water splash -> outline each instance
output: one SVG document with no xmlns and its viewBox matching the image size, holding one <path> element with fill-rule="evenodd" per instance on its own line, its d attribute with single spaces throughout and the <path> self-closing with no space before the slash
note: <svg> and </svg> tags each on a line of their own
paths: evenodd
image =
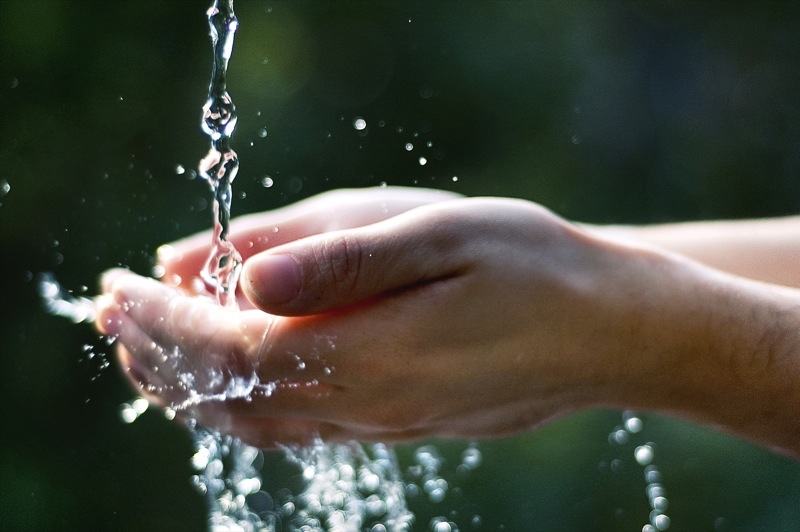
<svg viewBox="0 0 800 532">
<path fill-rule="evenodd" d="M 91 299 L 80 296 L 76 296 L 62 287 L 53 274 L 45 272 L 40 274 L 38 280 L 38 287 L 39 295 L 44 304 L 46 311 L 51 314 L 67 318 L 76 323 L 93 322 L 95 318 L 96 314 L 94 303 Z"/>
<path fill-rule="evenodd" d="M 406 507 L 404 486 L 394 450 L 383 444 L 375 444 L 368 450 L 357 442 L 342 444 L 328 444 L 318 439 L 310 447 L 285 448 L 286 458 L 298 465 L 307 484 L 297 500 L 300 505 L 288 522 L 292 530 L 315 530 L 346 531 L 361 530 L 402 532 L 411 530 L 414 520 L 414 514 Z"/>
<path fill-rule="evenodd" d="M 427 445 L 416 450 L 410 483 L 405 483 L 393 448 L 380 443 L 366 446 L 354 441 L 342 444 L 330 444 L 318 439 L 309 447 L 284 447 L 284 458 L 299 467 L 304 484 L 297 496 L 284 488 L 278 501 L 262 489 L 261 463 L 264 459 L 261 451 L 235 438 L 201 426 L 191 419 L 187 424 L 194 443 L 192 484 L 208 503 L 208 524 L 212 531 L 232 530 L 249 531 L 271 530 L 338 531 L 366 530 L 377 532 L 412 530 L 415 516 L 408 508 L 406 498 L 424 492 L 431 502 L 438 503 L 446 497 L 450 485 L 438 474 L 443 461 L 435 447 Z M 228 92 L 226 76 L 238 23 L 231 0 L 216 0 L 207 12 L 214 55 L 208 98 L 203 108 L 202 128 L 210 140 L 210 148 L 197 167 L 213 194 L 214 216 L 211 253 L 201 273 L 206 289 L 220 305 L 237 309 L 235 294 L 242 263 L 241 256 L 228 239 L 233 183 L 239 168 L 239 158 L 229 144 L 237 122 L 236 109 Z M 255 367 L 243 377 L 227 368 L 198 367 L 179 350 L 164 352 L 164 363 L 178 378 L 178 386 L 189 398 L 164 410 L 166 419 L 175 419 L 176 412 L 205 401 L 223 401 L 235 398 L 249 399 L 256 394 L 270 395 L 277 384 L 260 382 Z M 75 323 L 94 321 L 96 314 L 93 301 L 64 290 L 51 274 L 43 274 L 39 280 L 39 291 L 48 312 L 71 319 Z M 131 424 L 148 410 L 148 401 L 140 396 L 120 406 L 120 419 Z M 480 464 L 480 453 L 473 444 L 464 454 L 460 469 L 471 470 Z M 442 517 L 431 520 L 429 527 L 437 532 L 457 530 L 456 524 Z M 359 119 L 354 124 L 355 129 L 366 130 L 366 121 Z M 261 183 L 265 187 L 273 186 L 272 178 L 266 175 Z M 179 164 L 175 172 L 180 175 L 187 171 Z M 166 390 L 152 389 L 153 394 Z"/>
<path fill-rule="evenodd" d="M 275 530 L 280 517 L 279 513 L 274 512 L 269 495 L 261 490 L 262 484 L 258 466 L 262 456 L 258 449 L 244 444 L 239 440 L 199 426 L 192 427 L 195 450 L 191 462 L 197 473 L 192 478 L 193 485 L 206 499 L 210 507 L 209 526 L 212 531 L 240 531 L 245 532 L 267 530 Z M 261 500 L 260 510 L 255 510 L 254 500 Z"/>
</svg>

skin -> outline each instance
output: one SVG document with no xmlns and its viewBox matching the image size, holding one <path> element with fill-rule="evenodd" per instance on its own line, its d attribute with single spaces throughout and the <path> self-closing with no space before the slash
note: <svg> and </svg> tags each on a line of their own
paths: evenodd
<svg viewBox="0 0 800 532">
<path fill-rule="evenodd" d="M 786 267 L 779 256 L 768 258 L 753 280 L 741 275 L 754 269 L 744 260 L 728 260 L 730 274 L 691 259 L 692 248 L 711 264 L 735 250 L 743 257 L 752 257 L 735 243 L 746 231 L 707 226 L 709 237 L 689 246 L 668 228 L 579 227 L 537 205 L 521 200 L 458 197 L 435 191 L 390 188 L 334 191 L 281 210 L 237 219 L 230 234 L 244 258 L 239 309 L 219 307 L 196 292 L 194 279 L 208 256 L 207 234 L 176 243 L 161 251 L 162 282 L 115 270 L 104 275 L 97 327 L 117 339 L 122 367 L 147 398 L 260 447 L 307 441 L 317 435 L 329 440 L 405 441 L 431 437 L 496 437 L 528 430 L 555 418 L 586 408 L 613 407 L 664 412 L 715 427 L 800 458 L 800 290 L 770 282 Z M 230 393 L 242 381 L 255 387 Z M 771 247 L 758 239 L 765 258 Z M 200 401 L 191 391 L 199 391 L 208 399 Z"/>
</svg>

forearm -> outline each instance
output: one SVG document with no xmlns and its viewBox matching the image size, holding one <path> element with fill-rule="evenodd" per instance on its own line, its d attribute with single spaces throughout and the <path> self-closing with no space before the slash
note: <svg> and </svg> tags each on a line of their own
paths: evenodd
<svg viewBox="0 0 800 532">
<path fill-rule="evenodd" d="M 663 307 L 651 309 L 651 320 L 645 319 L 648 340 L 661 346 L 661 350 L 639 364 L 645 371 L 638 375 L 638 382 L 627 383 L 633 395 L 629 406 L 667 413 L 724 430 L 800 459 L 800 291 L 736 277 L 678 260 L 676 279 L 682 279 L 679 285 L 664 284 L 661 290 L 673 292 Z"/>
<path fill-rule="evenodd" d="M 644 243 L 682 254 L 707 265 L 737 275 L 766 282 L 800 288 L 800 217 L 757 220 L 701 222 L 640 226 L 589 226 L 590 230 L 607 237 Z"/>
</svg>

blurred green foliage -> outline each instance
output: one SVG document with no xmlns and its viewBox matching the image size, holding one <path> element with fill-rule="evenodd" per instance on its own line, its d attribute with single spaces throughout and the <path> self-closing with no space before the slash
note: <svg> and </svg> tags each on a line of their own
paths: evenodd
<svg viewBox="0 0 800 532">
<path fill-rule="evenodd" d="M 681 2 L 527 1 L 374 2 L 235 0 L 240 21 L 228 84 L 241 116 L 233 144 L 243 164 L 235 185 L 234 215 L 276 207 L 330 188 L 387 184 L 447 188 L 471 195 L 503 195 L 533 199 L 572 219 L 590 222 L 627 223 L 782 215 L 800 212 L 800 2 Z M 0 450 L 0 519 L 9 530 L 199 530 L 206 524 L 202 501 L 189 485 L 190 442 L 182 429 L 151 412 L 131 426 L 119 421 L 118 405 L 132 397 L 107 346 L 89 329 L 43 313 L 36 292 L 36 274 L 51 270 L 68 288 L 92 294 L 98 273 L 117 264 L 148 274 L 158 244 L 210 227 L 209 193 L 191 172 L 208 147 L 198 127 L 212 59 L 204 14 L 210 2 L 195 0 L 0 0 L 0 186 L 0 231 L 3 319 L 0 328 L 0 387 L 4 433 Z M 590 412 L 563 420 L 530 434 L 481 445 L 484 465 L 467 478 L 451 475 L 459 489 L 437 506 L 414 500 L 422 531 L 432 515 L 448 515 L 468 530 L 476 513 L 487 530 L 638 530 L 649 518 L 641 469 L 632 459 L 633 445 L 610 446 L 606 435 L 621 421 L 618 412 Z M 673 530 L 792 530 L 800 520 L 800 465 L 726 436 L 664 417 L 646 416 L 642 442 L 653 440 L 669 497 Z M 294 473 L 273 456 L 265 481 L 277 488 L 297 481 Z M 464 443 L 440 446 L 454 471 Z M 614 458 L 623 461 L 617 473 L 607 467 Z M 358 117 L 368 124 L 361 132 L 352 126 Z"/>
</svg>

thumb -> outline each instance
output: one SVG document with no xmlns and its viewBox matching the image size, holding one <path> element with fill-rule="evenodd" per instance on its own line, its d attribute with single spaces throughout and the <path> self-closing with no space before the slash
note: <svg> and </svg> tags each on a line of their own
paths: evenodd
<svg viewBox="0 0 800 532">
<path fill-rule="evenodd" d="M 421 208 L 372 225 L 311 236 L 255 255 L 245 263 L 242 275 L 242 290 L 253 305 L 269 313 L 288 316 L 310 315 L 348 306 L 388 292 L 450 276 L 463 269 L 463 257 L 459 250 L 464 250 L 463 228 L 442 216 L 420 213 Z"/>
</svg>

